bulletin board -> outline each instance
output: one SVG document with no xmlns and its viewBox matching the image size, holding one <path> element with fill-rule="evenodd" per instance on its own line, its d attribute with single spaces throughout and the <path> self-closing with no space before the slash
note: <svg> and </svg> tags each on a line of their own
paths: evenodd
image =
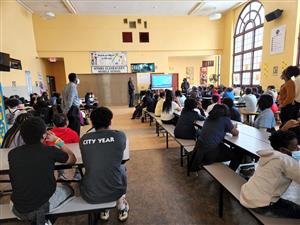
<svg viewBox="0 0 300 225">
<path fill-rule="evenodd" d="M 0 83 L 0 121 L 1 119 L 0 126 L 0 144 L 1 146 L 4 137 L 7 130 L 7 122 L 5 112 L 4 98 L 3 97 L 2 86 Z"/>
</svg>

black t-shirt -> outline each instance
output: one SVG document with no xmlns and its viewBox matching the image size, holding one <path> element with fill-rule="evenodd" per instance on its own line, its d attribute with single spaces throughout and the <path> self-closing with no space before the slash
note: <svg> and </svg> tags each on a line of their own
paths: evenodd
<svg viewBox="0 0 300 225">
<path fill-rule="evenodd" d="M 174 132 L 174 134 L 176 138 L 189 139 L 195 139 L 196 135 L 196 130 L 194 126 L 194 122 L 197 121 L 201 120 L 201 121 L 205 119 L 204 117 L 198 114 L 198 112 L 194 111 L 187 111 L 183 110 L 177 122 Z"/>
<path fill-rule="evenodd" d="M 52 147 L 40 144 L 24 145 L 13 149 L 8 153 L 9 169 L 9 174 L 13 191 L 11 198 L 17 211 L 21 213 L 26 213 L 31 212 L 37 209 L 48 201 L 55 191 L 56 187 L 56 181 L 54 175 L 54 170 L 55 162 L 65 163 L 68 159 L 68 155 L 64 152 L 53 146 Z"/>
</svg>

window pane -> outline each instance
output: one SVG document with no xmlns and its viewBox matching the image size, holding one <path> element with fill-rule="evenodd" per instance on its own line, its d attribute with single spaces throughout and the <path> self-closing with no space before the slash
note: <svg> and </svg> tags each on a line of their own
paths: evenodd
<svg viewBox="0 0 300 225">
<path fill-rule="evenodd" d="M 250 14 L 250 19 L 253 20 L 254 20 L 257 14 L 257 12 L 255 11 L 251 11 Z"/>
<path fill-rule="evenodd" d="M 251 60 L 251 53 L 247 53 L 243 55 L 243 70 L 251 70 L 251 63 L 252 65 Z"/>
<path fill-rule="evenodd" d="M 260 17 L 261 19 L 261 23 L 264 23 L 265 14 L 264 11 L 264 7 L 261 7 L 260 11 L 259 12 Z"/>
<path fill-rule="evenodd" d="M 240 74 L 238 73 L 234 73 L 233 76 L 233 84 L 236 85 L 240 85 Z"/>
<path fill-rule="evenodd" d="M 247 73 L 243 73 L 242 76 L 242 85 L 250 85 L 250 72 L 245 72 Z"/>
<path fill-rule="evenodd" d="M 245 23 L 242 23 L 240 29 L 239 33 L 240 32 L 243 32 L 244 31 Z"/>
<path fill-rule="evenodd" d="M 237 53 L 242 51 L 242 37 L 244 36 L 240 36 L 236 38 L 235 39 L 235 49 L 234 53 Z"/>
<path fill-rule="evenodd" d="M 243 21 L 246 15 L 250 10 L 250 3 L 243 11 L 241 15 L 241 19 L 242 17 Z"/>
<path fill-rule="evenodd" d="M 258 72 L 254 72 L 253 75 L 253 82 L 252 80 L 253 84 L 254 85 L 259 85 L 260 83 L 261 75 L 261 71 L 256 71 Z"/>
<path fill-rule="evenodd" d="M 247 24 L 245 28 L 245 31 L 249 30 L 253 28 L 253 23 L 251 22 Z"/>
<path fill-rule="evenodd" d="M 241 70 L 241 55 L 237 55 L 239 56 L 235 56 L 234 59 L 234 72 L 242 71 Z"/>
<path fill-rule="evenodd" d="M 257 2 L 253 2 L 252 4 L 251 2 L 251 10 L 258 11 L 261 6 L 261 3 Z"/>
<path fill-rule="evenodd" d="M 263 27 L 260 28 L 255 31 L 255 42 L 254 46 L 255 48 L 260 47 L 262 46 L 263 42 Z"/>
<path fill-rule="evenodd" d="M 253 31 L 251 32 L 249 32 L 245 34 L 244 39 L 244 50 L 248 50 L 253 48 L 253 33 L 254 35 Z"/>
<path fill-rule="evenodd" d="M 255 26 L 257 26 L 261 24 L 261 20 L 259 14 L 255 19 Z"/>
<path fill-rule="evenodd" d="M 240 18 L 237 23 L 236 32 L 235 34 L 239 34 L 241 32 L 240 29 L 240 28 L 242 24 L 242 20 Z"/>
<path fill-rule="evenodd" d="M 254 52 L 253 65 L 253 69 L 260 69 L 261 67 L 262 51 L 263 50 L 259 50 Z"/>
</svg>

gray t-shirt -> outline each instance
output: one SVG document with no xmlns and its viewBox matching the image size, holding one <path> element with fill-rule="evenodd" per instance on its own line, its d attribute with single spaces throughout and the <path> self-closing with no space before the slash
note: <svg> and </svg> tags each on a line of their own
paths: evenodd
<svg viewBox="0 0 300 225">
<path fill-rule="evenodd" d="M 117 200 L 126 193 L 127 185 L 127 179 L 124 165 L 122 164 L 122 160 L 127 160 L 129 156 L 125 159 L 123 155 L 128 155 L 126 152 L 126 137 L 123 132 L 114 130 L 102 130 L 84 134 L 80 141 L 80 146 L 82 159 L 85 169 L 85 173 L 80 186 L 81 196 L 89 203 L 95 204 L 111 202 Z"/>
</svg>

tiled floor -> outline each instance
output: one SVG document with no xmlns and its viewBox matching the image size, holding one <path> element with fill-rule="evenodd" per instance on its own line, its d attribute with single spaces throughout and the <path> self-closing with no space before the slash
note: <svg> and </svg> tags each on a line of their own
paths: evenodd
<svg viewBox="0 0 300 225">
<path fill-rule="evenodd" d="M 188 225 L 220 225 L 256 225 L 257 223 L 233 198 L 226 194 L 225 198 L 224 219 L 219 219 L 217 215 L 218 185 L 205 171 L 200 171 L 198 178 L 194 175 L 187 177 L 185 167 L 180 167 L 179 160 L 179 149 L 175 142 L 170 143 L 172 148 L 165 150 L 165 137 L 156 137 L 153 125 L 150 129 L 148 122 L 143 124 L 138 120 L 130 121 L 130 116 L 131 110 L 118 107 L 113 108 L 114 115 L 113 128 L 124 130 L 130 141 L 131 159 L 127 164 L 128 174 L 128 191 L 127 196 L 130 206 L 130 215 L 128 220 L 123 224 L 132 225 L 179 225 L 183 224 Z M 72 216 L 58 219 L 55 224 L 60 225 L 87 225 L 87 216 Z M 111 217 L 108 223 L 99 222 L 99 224 L 104 224 L 109 225 L 120 224 L 117 219 L 117 210 L 111 210 Z M 1 202 L 7 202 L 8 198 L 1 198 Z M 25 224 L 23 223 L 9 223 L 12 224 Z"/>
</svg>

